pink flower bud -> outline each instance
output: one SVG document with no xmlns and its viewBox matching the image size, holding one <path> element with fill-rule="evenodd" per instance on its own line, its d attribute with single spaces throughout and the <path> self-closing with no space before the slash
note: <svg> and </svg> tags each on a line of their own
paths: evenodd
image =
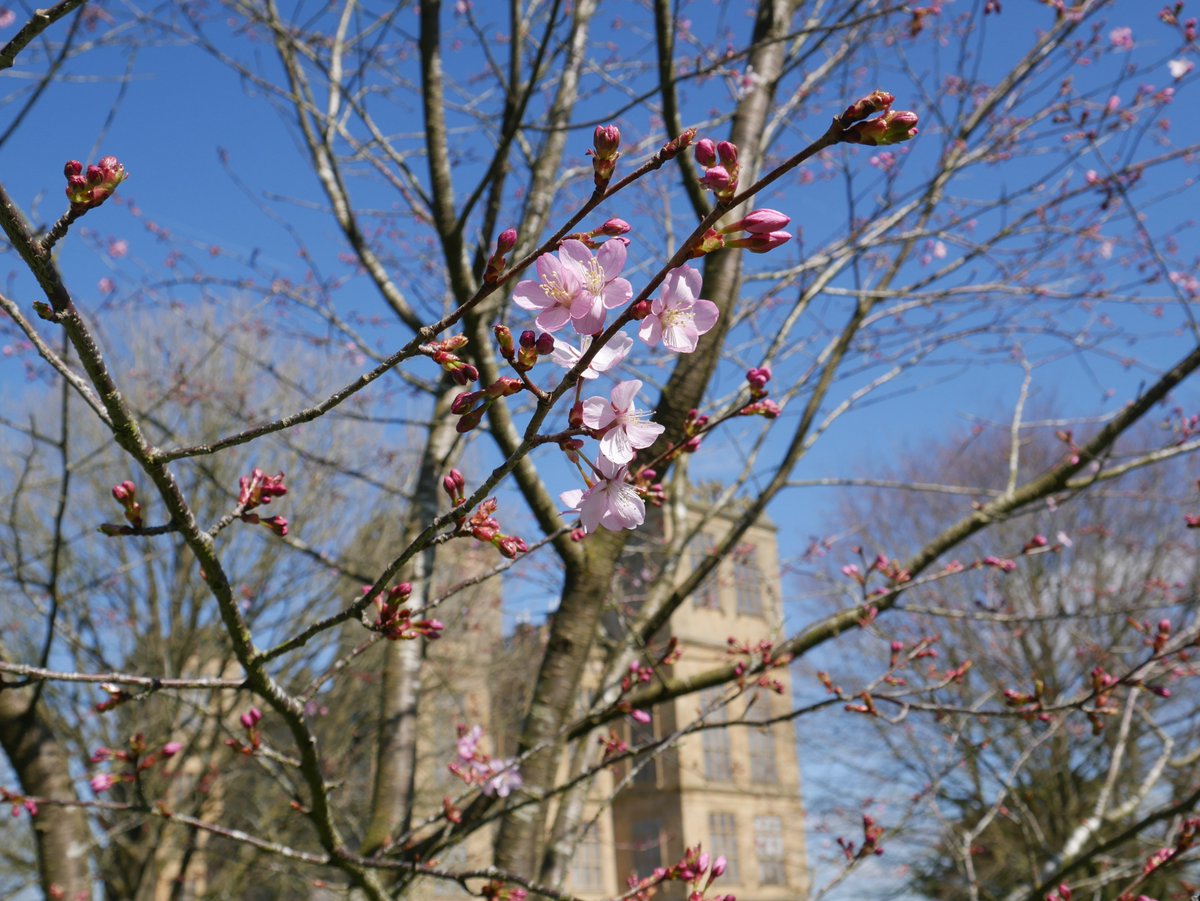
<svg viewBox="0 0 1200 901">
<path fill-rule="evenodd" d="M 753 389 L 760 390 L 771 380 L 771 373 L 769 368 L 763 367 L 750 369 L 746 374 L 747 381 Z"/>
<path fill-rule="evenodd" d="M 718 157 L 722 165 L 728 168 L 736 166 L 738 162 L 738 151 L 736 145 L 728 141 L 723 141 L 718 143 L 716 148 Z"/>
<path fill-rule="evenodd" d="M 718 165 L 707 168 L 704 175 L 699 181 L 702 185 L 716 192 L 729 190 L 732 184 L 735 184 L 728 170 L 723 166 Z"/>
<path fill-rule="evenodd" d="M 518 232 L 513 228 L 509 228 L 500 233 L 497 239 L 497 253 L 502 254 L 506 254 L 514 248 L 518 240 Z"/>
<path fill-rule="evenodd" d="M 621 141 L 621 134 L 619 129 L 615 124 L 606 126 L 597 126 L 594 132 L 594 141 L 595 155 L 599 160 L 611 161 L 616 159 Z"/>
<path fill-rule="evenodd" d="M 706 138 L 696 142 L 694 149 L 695 157 L 698 164 L 706 168 L 708 168 L 716 164 L 717 157 L 716 152 L 716 146 L 712 140 Z"/>
<path fill-rule="evenodd" d="M 521 538 L 514 536 L 500 536 L 496 544 L 497 548 L 503 556 L 509 559 L 514 559 L 522 554 L 527 553 L 528 549 L 527 545 Z"/>
<path fill-rule="evenodd" d="M 857 143 L 870 146 L 884 146 L 903 142 L 911 139 L 918 134 L 918 117 L 915 112 L 890 110 L 881 117 L 856 123 L 843 131 L 842 140 L 848 143 Z"/>
<path fill-rule="evenodd" d="M 91 778 L 90 783 L 92 790 L 97 794 L 102 793 L 108 790 L 115 784 L 116 780 L 111 774 L 105 773 L 100 773 Z"/>
<path fill-rule="evenodd" d="M 81 162 L 76 160 L 69 160 L 64 167 L 64 175 L 68 178 L 81 175 L 83 171 L 83 167 Z"/>
<path fill-rule="evenodd" d="M 751 233 L 743 237 L 727 241 L 725 246 L 742 248 L 752 253 L 766 253 L 786 243 L 791 240 L 791 234 L 785 231 L 777 231 L 763 234 Z"/>
<path fill-rule="evenodd" d="M 88 183 L 93 186 L 101 184 L 104 180 L 104 172 L 98 165 L 89 165 L 86 170 L 86 178 Z"/>
<path fill-rule="evenodd" d="M 455 415 L 462 415 L 468 412 L 474 405 L 477 400 L 482 396 L 482 392 L 469 392 L 462 392 L 455 397 L 451 405 L 451 413 Z"/>
<path fill-rule="evenodd" d="M 725 873 L 728 865 L 727 860 L 724 856 L 718 856 L 712 865 L 712 874 L 713 878 L 718 878 Z"/>
<path fill-rule="evenodd" d="M 888 110 L 895 99 L 891 93 L 877 89 L 869 95 L 860 99 L 848 107 L 839 118 L 840 123 L 843 127 L 847 127 L 876 113 Z"/>
<path fill-rule="evenodd" d="M 539 355 L 547 355 L 553 353 L 555 346 L 554 337 L 550 333 L 542 332 L 538 337 L 535 343 L 535 349 Z"/>
<path fill-rule="evenodd" d="M 498 344 L 502 355 L 505 359 L 511 358 L 514 352 L 514 348 L 511 330 L 506 326 L 497 324 L 493 329 Z"/>
<path fill-rule="evenodd" d="M 520 336 L 520 344 L 522 348 L 528 349 L 532 348 L 536 345 L 537 337 L 536 333 L 530 329 L 524 330 Z"/>
<path fill-rule="evenodd" d="M 632 227 L 624 220 L 617 218 L 611 218 L 604 223 L 597 231 L 598 234 L 602 234 L 611 237 L 617 237 L 628 233 Z"/>
<path fill-rule="evenodd" d="M 725 233 L 732 233 L 738 231 L 745 231 L 757 234 L 765 234 L 782 230 L 790 223 L 790 217 L 778 211 L 770 209 L 760 209 L 753 212 L 737 223 L 721 230 Z"/>
<path fill-rule="evenodd" d="M 651 723 L 651 715 L 646 711 L 634 709 L 630 713 L 630 717 L 635 721 L 644 725 Z"/>
<path fill-rule="evenodd" d="M 652 310 L 652 303 L 647 300 L 643 300 L 633 305 L 630 312 L 631 318 L 635 320 L 643 320 L 651 314 Z"/>
<path fill-rule="evenodd" d="M 179 753 L 182 749 L 183 745 L 179 742 L 169 742 L 164 745 L 161 751 L 161 755 L 165 758 L 169 759 Z"/>
</svg>

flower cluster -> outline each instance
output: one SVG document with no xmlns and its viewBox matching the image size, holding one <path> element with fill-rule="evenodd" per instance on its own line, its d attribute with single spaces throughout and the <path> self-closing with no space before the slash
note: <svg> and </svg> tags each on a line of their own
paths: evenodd
<svg viewBox="0 0 1200 901">
<path fill-rule="evenodd" d="M 629 281 L 619 276 L 625 265 L 627 256 L 626 238 L 611 238 L 603 243 L 595 254 L 579 239 L 565 239 L 560 246 L 556 256 L 550 253 L 542 254 L 534 264 L 539 278 L 520 281 L 513 294 L 513 300 L 521 308 L 537 314 L 536 325 L 545 332 L 555 332 L 570 324 L 580 335 L 596 335 L 603 329 L 607 311 L 625 305 L 632 297 L 632 287 Z"/>
<path fill-rule="evenodd" d="M 879 843 L 885 831 L 870 815 L 863 815 L 863 839 L 861 847 L 856 848 L 855 843 L 842 837 L 838 837 L 836 841 L 847 860 L 852 862 L 870 856 L 880 856 L 885 852 Z"/>
<path fill-rule="evenodd" d="M 519 763 L 516 758 L 504 759 L 493 759 L 478 748 L 483 735 L 483 728 L 477 725 L 469 728 L 459 725 L 456 749 L 458 761 L 448 764 L 448 770 L 470 785 L 479 785 L 485 795 L 503 798 L 522 787 L 523 781 L 519 771 Z"/>
<path fill-rule="evenodd" d="M 694 151 L 696 161 L 705 169 L 704 174 L 700 180 L 701 184 L 713 192 L 718 201 L 725 203 L 731 200 L 736 194 L 740 172 L 737 146 L 727 140 L 716 143 L 709 139 L 702 139 L 695 144 Z"/>
<path fill-rule="evenodd" d="M 288 520 L 281 516 L 263 517 L 250 511 L 262 505 L 269 505 L 273 499 L 287 494 L 287 489 L 283 482 L 285 473 L 281 472 L 273 476 L 265 474 L 262 470 L 255 468 L 249 476 L 242 476 L 239 480 L 238 517 L 243 522 L 262 525 L 281 537 L 288 535 Z"/>
<path fill-rule="evenodd" d="M 918 117 L 915 112 L 891 110 L 891 105 L 894 101 L 894 96 L 887 92 L 878 90 L 849 106 L 836 121 L 842 128 L 840 141 L 871 146 L 886 146 L 910 140 L 918 134 Z M 872 119 L 868 117 L 878 112 L 883 115 Z"/>
<path fill-rule="evenodd" d="M 125 771 L 117 773 L 105 772 L 98 772 L 89 779 L 92 790 L 97 794 L 103 793 L 119 783 L 131 783 L 136 781 L 141 773 L 153 767 L 162 760 L 170 759 L 180 752 L 184 746 L 179 742 L 167 742 L 155 753 L 147 753 L 149 747 L 142 733 L 137 733 L 128 740 L 127 749 L 115 750 L 105 747 L 98 748 L 89 759 L 95 764 L 111 761 L 130 765 Z"/>
<path fill-rule="evenodd" d="M 22 808 L 32 816 L 37 816 L 39 808 L 37 802 L 32 798 L 21 795 L 0 787 L 0 803 L 4 803 L 11 804 L 11 815 L 15 817 L 19 816 Z"/>
<path fill-rule="evenodd" d="M 232 749 L 245 755 L 252 755 L 261 747 L 262 737 L 258 725 L 263 716 L 260 710 L 256 707 L 251 707 L 248 711 L 240 715 L 239 721 L 246 734 L 248 744 L 244 744 L 236 738 L 225 739 L 225 744 Z"/>
<path fill-rule="evenodd" d="M 476 381 L 480 376 L 476 367 L 460 359 L 455 352 L 468 346 L 469 340 L 464 334 L 420 346 L 421 352 L 428 356 L 453 378 L 456 384 L 464 386 Z"/>
<path fill-rule="evenodd" d="M 404 582 L 393 587 L 386 592 L 377 592 L 372 599 L 377 611 L 376 629 L 388 640 L 412 640 L 422 636 L 431 641 L 438 639 L 444 629 L 444 624 L 436 619 L 413 620 L 411 610 L 404 606 L 411 595 L 412 589 L 411 583 Z M 370 593 L 370 586 L 364 586 L 364 594 Z"/>
<path fill-rule="evenodd" d="M 490 498 L 483 502 L 475 512 L 468 517 L 465 509 L 455 513 L 458 536 L 471 536 L 481 542 L 493 544 L 504 557 L 511 559 L 528 552 L 528 548 L 524 540 L 519 537 L 502 533 L 499 522 L 493 517 L 498 507 L 497 498 Z M 449 497 L 453 506 L 459 509 L 465 505 L 465 477 L 456 469 L 452 469 L 443 479 L 442 487 Z"/>
<path fill-rule="evenodd" d="M 684 857 L 670 868 L 657 868 L 650 877 L 639 880 L 635 873 L 628 881 L 630 888 L 636 890 L 631 897 L 638 899 L 648 899 L 654 891 L 653 887 L 664 882 L 681 882 L 691 887 L 686 901 L 737 901 L 733 894 L 709 895 L 708 893 L 714 882 L 724 874 L 727 868 L 727 859 L 720 855 L 714 860 L 697 845 L 686 849 Z"/>
<path fill-rule="evenodd" d="M 115 156 L 107 156 L 99 160 L 98 164 L 87 166 L 85 171 L 82 163 L 76 160 L 67 161 L 63 170 L 67 180 L 66 194 L 71 204 L 71 211 L 77 215 L 101 205 L 128 176 L 123 166 Z"/>
<path fill-rule="evenodd" d="M 489 901 L 526 901 L 528 893 L 525 889 L 511 886 L 507 886 L 500 882 L 492 880 L 480 888 L 480 896 Z"/>
<path fill-rule="evenodd" d="M 143 524 L 142 505 L 136 500 L 136 487 L 132 481 L 127 480 L 113 487 L 112 492 L 113 497 L 122 505 L 127 522 L 134 528 L 141 528 Z"/>
</svg>

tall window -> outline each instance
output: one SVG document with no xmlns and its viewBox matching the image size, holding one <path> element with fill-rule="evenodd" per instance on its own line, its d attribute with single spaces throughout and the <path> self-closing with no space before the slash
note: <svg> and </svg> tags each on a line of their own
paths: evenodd
<svg viewBox="0 0 1200 901">
<path fill-rule="evenodd" d="M 763 885 L 786 885 L 786 871 L 782 821 L 780 817 L 770 816 L 761 816 L 754 819 L 755 844 L 758 867 L 759 883 Z"/>
<path fill-rule="evenodd" d="M 734 556 L 734 579 L 738 614 L 763 617 L 763 596 L 762 575 L 758 565 L 756 550 L 753 545 L 746 545 L 739 548 Z"/>
<path fill-rule="evenodd" d="M 662 825 L 659 819 L 644 819 L 635 821 L 633 831 L 633 866 L 639 877 L 644 878 L 651 875 L 656 868 L 663 866 L 662 843 Z"/>
<path fill-rule="evenodd" d="M 656 748 L 648 754 L 636 758 L 631 764 L 637 768 L 633 780 L 635 785 L 656 786 L 658 782 L 658 769 L 659 757 Z M 633 749 L 646 747 L 654 742 L 656 738 L 654 722 L 644 723 L 633 721 L 630 731 L 630 744 Z"/>
<path fill-rule="evenodd" d="M 717 570 L 714 568 L 705 579 L 701 582 L 693 593 L 693 605 L 698 608 L 713 609 L 720 609 L 717 576 Z M 699 569 L 705 562 L 710 560 L 714 545 L 713 537 L 704 533 L 698 533 L 689 544 L 689 560 L 693 571 Z"/>
<path fill-rule="evenodd" d="M 570 864 L 570 875 L 572 888 L 577 891 L 601 891 L 605 888 L 602 862 L 603 854 L 598 825 L 594 822 L 588 828 L 579 842 Z"/>
<path fill-rule="evenodd" d="M 737 884 L 741 882 L 738 849 L 738 841 L 735 814 L 727 812 L 709 813 L 709 831 L 710 837 L 709 850 L 713 858 L 724 856 L 727 862 L 727 867 L 722 884 Z"/>
<path fill-rule="evenodd" d="M 709 728 L 702 732 L 702 743 L 705 778 L 711 781 L 732 781 L 732 761 L 729 732 L 727 728 Z M 707 689 L 700 694 L 701 706 L 706 716 L 706 722 L 712 724 L 723 724 L 728 722 L 727 708 L 723 706 L 714 706 L 720 697 L 720 689 Z"/>
<path fill-rule="evenodd" d="M 776 735 L 770 726 L 758 726 L 748 729 L 748 738 L 751 780 L 759 784 L 776 784 L 778 780 Z M 765 693 L 750 713 L 750 718 L 760 722 L 771 718 L 771 710 Z"/>
</svg>

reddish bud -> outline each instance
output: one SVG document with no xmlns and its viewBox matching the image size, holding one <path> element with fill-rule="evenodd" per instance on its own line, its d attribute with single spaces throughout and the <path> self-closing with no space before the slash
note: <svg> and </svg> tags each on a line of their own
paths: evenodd
<svg viewBox="0 0 1200 901">
<path fill-rule="evenodd" d="M 918 134 L 918 117 L 915 112 L 889 110 L 881 117 L 856 123 L 843 131 L 841 140 L 848 143 L 857 143 L 869 146 L 886 146 L 910 140 Z"/>
<path fill-rule="evenodd" d="M 839 118 L 839 122 L 843 127 L 847 127 L 876 113 L 887 111 L 895 99 L 891 93 L 877 89 L 869 95 L 860 99 L 848 107 Z"/>
<path fill-rule="evenodd" d="M 514 559 L 520 555 L 528 552 L 528 548 L 525 542 L 521 538 L 514 536 L 500 536 L 495 542 L 498 549 L 503 556 L 509 559 Z"/>
<path fill-rule="evenodd" d="M 536 345 L 537 337 L 536 333 L 532 329 L 527 329 L 522 332 L 519 339 L 521 347 L 527 349 L 533 348 Z"/>
<path fill-rule="evenodd" d="M 518 233 L 513 227 L 501 232 L 497 239 L 497 253 L 502 254 L 506 254 L 514 248 L 518 240 Z"/>
<path fill-rule="evenodd" d="M 511 359 L 514 353 L 514 345 L 511 330 L 506 326 L 498 324 L 494 326 L 493 330 L 502 355 L 506 359 Z"/>
<path fill-rule="evenodd" d="M 476 400 L 481 396 L 481 392 L 471 392 L 462 392 L 455 397 L 451 405 L 451 413 L 455 415 L 462 415 L 468 412 L 474 405 Z"/>
<path fill-rule="evenodd" d="M 697 163 L 706 168 L 710 167 L 716 164 L 717 157 L 716 152 L 716 144 L 711 140 L 706 138 L 697 142 L 694 147 L 694 152 Z"/>
<path fill-rule="evenodd" d="M 766 253 L 786 243 L 791 240 L 791 234 L 785 231 L 777 231 L 763 234 L 751 233 L 744 237 L 731 240 L 726 242 L 726 246 L 742 248 L 752 253 Z"/>
<path fill-rule="evenodd" d="M 760 392 L 771 379 L 771 372 L 769 368 L 763 367 L 750 369 L 746 374 L 746 378 L 751 388 Z"/>
<path fill-rule="evenodd" d="M 624 220 L 617 218 L 611 218 L 604 223 L 596 232 L 596 234 L 602 234 L 611 237 L 618 237 L 628 233 L 632 227 Z"/>
<path fill-rule="evenodd" d="M 733 224 L 722 228 L 721 233 L 730 234 L 740 231 L 745 231 L 757 234 L 766 234 L 784 229 L 790 222 L 790 217 L 778 211 L 770 209 L 759 209 Z"/>
<path fill-rule="evenodd" d="M 621 134 L 619 128 L 613 124 L 606 126 L 597 126 L 594 132 L 594 140 L 595 156 L 601 160 L 611 161 L 617 158 L 621 140 Z"/>
<path fill-rule="evenodd" d="M 83 169 L 82 162 L 75 160 L 69 160 L 64 167 L 64 175 L 68 178 L 81 175 Z"/>
<path fill-rule="evenodd" d="M 642 320 L 649 316 L 652 311 L 651 301 L 643 300 L 633 305 L 630 311 L 631 318 L 635 320 Z"/>
<path fill-rule="evenodd" d="M 539 355 L 547 355 L 552 353 L 555 345 L 553 335 L 544 332 L 539 335 L 535 344 L 535 349 Z"/>
<path fill-rule="evenodd" d="M 738 151 L 736 145 L 728 141 L 723 141 L 717 144 L 716 151 L 722 165 L 731 169 L 737 165 L 738 161 Z"/>
</svg>

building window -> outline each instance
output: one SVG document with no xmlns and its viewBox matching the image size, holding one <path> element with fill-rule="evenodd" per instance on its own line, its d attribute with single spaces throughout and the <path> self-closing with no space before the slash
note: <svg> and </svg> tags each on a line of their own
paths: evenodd
<svg viewBox="0 0 1200 901">
<path fill-rule="evenodd" d="M 662 825 L 659 819 L 646 819 L 635 822 L 633 830 L 633 867 L 640 878 L 648 877 L 659 867 L 663 866 L 662 843 Z"/>
<path fill-rule="evenodd" d="M 763 885 L 786 885 L 786 873 L 782 821 L 780 817 L 764 816 L 755 818 L 754 823 L 756 855 L 758 866 L 759 883 Z"/>
<path fill-rule="evenodd" d="M 742 546 L 734 555 L 734 579 L 738 614 L 759 617 L 764 616 L 762 575 L 758 565 L 756 550 L 753 546 Z"/>
<path fill-rule="evenodd" d="M 725 856 L 727 863 L 726 873 L 722 878 L 724 884 L 737 884 L 741 882 L 740 875 L 738 849 L 738 841 L 735 814 L 726 812 L 709 813 L 710 852 L 714 859 L 719 856 Z"/>
<path fill-rule="evenodd" d="M 707 689 L 701 693 L 701 703 L 707 723 L 717 725 L 717 727 L 705 729 L 702 733 L 702 743 L 705 778 L 711 781 L 723 781 L 727 782 L 732 780 L 732 760 L 729 731 L 724 725 L 728 722 L 727 708 L 719 703 L 721 693 L 719 689 Z"/>
<path fill-rule="evenodd" d="M 777 763 L 777 748 L 775 732 L 771 726 L 762 725 L 749 728 L 748 734 L 751 781 L 758 784 L 774 784 L 779 781 Z M 771 711 L 769 705 L 764 703 L 767 699 L 764 695 L 760 700 L 760 709 L 752 711 L 750 719 L 761 722 L 771 718 Z"/>
<path fill-rule="evenodd" d="M 603 854 L 598 825 L 593 823 L 587 829 L 577 846 L 570 864 L 570 876 L 572 888 L 576 891 L 603 891 L 605 887 L 602 862 Z"/>
<path fill-rule="evenodd" d="M 715 567 L 697 587 L 692 595 L 694 607 L 706 609 L 720 609 L 717 575 L 717 571 Z M 712 536 L 704 533 L 698 533 L 689 544 L 689 559 L 693 571 L 698 570 L 705 563 L 710 560 L 715 544 Z"/>
<path fill-rule="evenodd" d="M 633 760 L 631 765 L 636 768 L 633 778 L 633 784 L 653 787 L 658 784 L 658 764 L 659 760 L 658 749 L 654 748 L 649 753 L 641 755 Z M 637 721 L 633 721 L 630 730 L 630 745 L 635 750 L 652 746 L 656 739 L 654 722 L 644 723 Z"/>
</svg>

